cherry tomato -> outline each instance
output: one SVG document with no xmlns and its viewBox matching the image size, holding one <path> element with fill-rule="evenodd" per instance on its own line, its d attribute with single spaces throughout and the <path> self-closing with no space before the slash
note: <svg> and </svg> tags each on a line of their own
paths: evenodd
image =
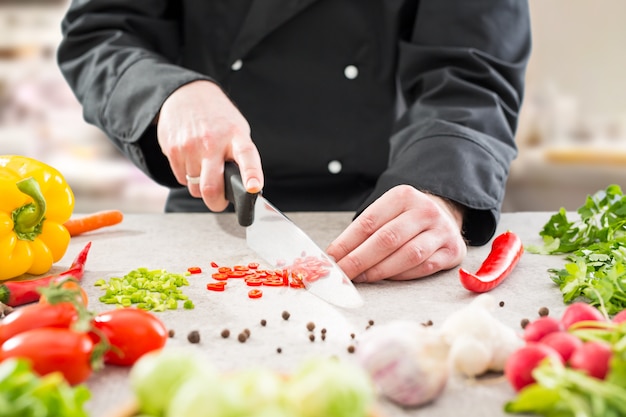
<svg viewBox="0 0 626 417">
<path fill-rule="evenodd" d="M 56 328 L 49 327 L 29 330 L 16 335 L 0 346 L 0 361 L 10 358 L 27 358 L 32 364 L 33 370 L 42 376 L 53 372 L 61 372 L 69 384 L 74 385 L 84 382 L 92 373 L 92 353 L 94 345 L 88 334 L 71 330 L 66 328 Z"/>
<path fill-rule="evenodd" d="M 124 366 L 129 366 L 133 364 L 142 356 L 147 353 L 164 347 L 168 338 L 168 332 L 163 322 L 152 313 L 136 308 L 122 308 L 100 313 L 93 320 L 94 327 L 105 335 L 112 347 L 104 356 L 105 363 Z"/>
<path fill-rule="evenodd" d="M 78 314 L 73 304 L 69 302 L 64 302 L 53 305 L 43 303 L 31 304 L 20 307 L 4 318 L 0 323 L 0 345 L 12 337 L 16 335 L 32 329 L 45 327 L 68 328 L 77 319 Z"/>
<path fill-rule="evenodd" d="M 261 298 L 263 294 L 263 292 L 262 291 L 257 289 L 252 289 L 254 290 L 250 290 L 248 293 L 249 298 L 254 298 L 252 299 Z"/>
</svg>

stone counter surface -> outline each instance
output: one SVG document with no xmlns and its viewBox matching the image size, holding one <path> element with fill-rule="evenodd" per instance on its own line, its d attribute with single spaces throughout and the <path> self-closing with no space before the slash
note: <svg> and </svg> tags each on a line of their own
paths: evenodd
<svg viewBox="0 0 626 417">
<path fill-rule="evenodd" d="M 128 214 L 121 224 L 73 238 L 65 257 L 55 265 L 52 272 L 64 270 L 88 241 L 92 243 L 82 284 L 90 297 L 90 308 L 97 312 L 113 309 L 97 300 L 104 292 L 93 285 L 96 280 L 125 274 L 140 267 L 183 273 L 191 266 L 201 266 L 203 273 L 189 276 L 190 285 L 182 290 L 196 304 L 193 310 L 178 309 L 157 314 L 175 334 L 166 344 L 204 351 L 219 370 L 226 371 L 255 366 L 265 366 L 287 373 L 307 357 L 322 355 L 349 357 L 348 347 L 354 343 L 350 335 L 365 332 L 370 320 L 376 325 L 396 319 L 408 319 L 423 323 L 431 320 L 435 327 L 451 313 L 466 305 L 476 296 L 463 288 L 458 279 L 458 268 L 423 279 L 401 282 L 386 281 L 373 284 L 356 284 L 365 301 L 364 307 L 348 310 L 334 307 L 304 290 L 264 287 L 264 296 L 259 299 L 248 299 L 247 292 L 250 288 L 242 281 L 230 280 L 226 292 L 207 291 L 206 284 L 211 281 L 211 262 L 229 266 L 257 261 L 264 267 L 263 261 L 245 245 L 245 229 L 239 227 L 233 214 Z M 520 330 L 520 319 L 537 317 L 539 308 L 546 305 L 552 315 L 559 316 L 564 308 L 559 290 L 549 278 L 548 269 L 562 267 L 565 261 L 563 256 L 545 256 L 525 253 L 513 273 L 491 293 L 503 306 L 497 309 L 496 316 L 506 324 Z M 406 416 L 441 417 L 473 416 L 490 417 L 505 416 L 502 405 L 515 395 L 504 378 L 497 376 L 473 380 L 457 377 L 451 379 L 440 397 L 431 404 L 419 408 L 407 409 L 383 402 L 380 407 L 386 417 Z M 127 378 L 128 368 L 108 366 L 92 376 L 86 383 L 94 395 L 87 406 L 93 417 L 105 417 L 132 397 Z M 288 213 L 289 217 L 323 248 L 335 238 L 351 220 L 352 213 Z M 516 232 L 526 245 L 541 243 L 539 232 L 552 213 L 541 212 L 503 213 L 497 233 L 509 230 Z M 462 266 L 471 271 L 476 271 L 491 249 L 489 244 L 482 247 L 471 247 Z M 200 333 L 200 344 L 191 344 L 186 338 L 194 329 Z M 237 335 L 246 328 L 252 333 L 245 343 L 237 341 Z M 309 341 L 308 322 L 315 322 L 316 341 Z M 220 334 L 223 329 L 230 329 L 231 336 L 225 340 Z M 319 338 L 321 328 L 327 328 L 326 340 Z M 291 314 L 287 321 L 281 317 L 283 310 Z M 267 321 L 266 327 L 259 324 L 263 318 Z"/>
</svg>

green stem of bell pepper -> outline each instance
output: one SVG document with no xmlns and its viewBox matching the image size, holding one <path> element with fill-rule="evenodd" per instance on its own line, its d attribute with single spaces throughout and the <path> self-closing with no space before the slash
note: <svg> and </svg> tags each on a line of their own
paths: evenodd
<svg viewBox="0 0 626 417">
<path fill-rule="evenodd" d="M 32 241 L 41 233 L 42 225 L 46 211 L 46 202 L 38 182 L 33 177 L 28 177 L 17 182 L 16 185 L 21 192 L 32 198 L 32 202 L 19 207 L 12 212 L 12 218 L 14 225 L 14 230 L 19 239 Z"/>
</svg>

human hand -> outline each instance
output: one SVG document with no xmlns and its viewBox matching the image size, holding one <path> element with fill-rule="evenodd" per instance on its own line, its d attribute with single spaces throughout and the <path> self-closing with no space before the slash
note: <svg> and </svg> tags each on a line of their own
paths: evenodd
<svg viewBox="0 0 626 417">
<path fill-rule="evenodd" d="M 427 276 L 459 265 L 467 253 L 467 247 L 461 233 L 463 216 L 461 209 L 439 197 L 421 192 L 409 185 L 400 185 L 391 189 L 364 210 L 327 248 L 327 253 L 334 258 L 345 273 L 355 282 L 372 282 L 384 279 L 407 280 Z"/>
<path fill-rule="evenodd" d="M 196 81 L 180 87 L 162 104 L 157 124 L 158 141 L 162 151 L 168 159 L 173 172 L 178 182 L 188 187 L 191 195 L 202 199 L 211 211 L 223 211 L 228 205 L 224 189 L 224 165 L 226 160 L 233 160 L 238 164 L 246 190 L 252 193 L 262 190 L 264 180 L 259 153 L 250 136 L 250 127 L 245 118 L 217 85 L 208 81 Z"/>
</svg>

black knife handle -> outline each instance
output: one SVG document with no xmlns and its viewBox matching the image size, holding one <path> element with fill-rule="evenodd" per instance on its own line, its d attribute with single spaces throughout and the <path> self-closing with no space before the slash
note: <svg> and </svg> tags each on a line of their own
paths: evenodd
<svg viewBox="0 0 626 417">
<path fill-rule="evenodd" d="M 225 164 L 224 174 L 225 186 L 225 196 L 234 206 L 237 216 L 239 224 L 244 227 L 250 226 L 254 220 L 254 208 L 258 193 L 251 193 L 247 192 L 243 184 L 239 168 L 237 164 L 228 160 Z"/>
</svg>

